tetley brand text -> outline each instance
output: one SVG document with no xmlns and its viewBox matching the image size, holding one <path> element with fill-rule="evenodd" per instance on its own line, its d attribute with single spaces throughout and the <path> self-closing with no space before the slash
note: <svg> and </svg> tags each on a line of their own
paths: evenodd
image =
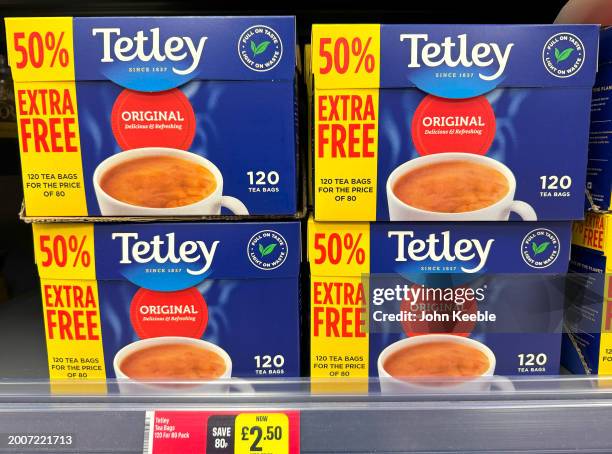
<svg viewBox="0 0 612 454">
<path fill-rule="evenodd" d="M 170 262 L 171 263 L 185 263 L 187 264 L 203 262 L 203 266 L 197 270 L 189 269 L 185 270 L 192 275 L 200 275 L 206 272 L 212 264 L 215 252 L 220 241 L 213 241 L 210 247 L 203 241 L 184 241 L 177 246 L 174 233 L 165 234 L 166 241 L 159 235 L 155 235 L 151 241 L 147 241 L 139 240 L 139 233 L 129 233 L 117 232 L 112 234 L 112 240 L 120 239 L 122 251 L 120 264 L 130 264 L 134 262 L 143 264 L 153 261 L 159 264 Z"/>
<path fill-rule="evenodd" d="M 192 63 L 185 69 L 172 68 L 173 72 L 179 75 L 188 75 L 198 66 L 208 37 L 201 37 L 197 44 L 189 37 L 172 36 L 162 42 L 159 28 L 152 28 L 149 35 L 140 29 L 133 37 L 121 36 L 121 28 L 92 28 L 92 36 L 102 35 L 103 45 L 103 57 L 100 61 L 104 63 L 111 63 L 116 60 L 125 62 L 135 60 L 146 62 L 153 60 L 160 62 L 166 61 L 179 62 L 189 57 Z M 150 48 L 147 53 L 146 47 Z"/>
<path fill-rule="evenodd" d="M 470 47 L 468 41 L 467 34 L 458 35 L 455 42 L 451 36 L 445 37 L 442 43 L 429 42 L 429 34 L 402 34 L 398 37 L 402 42 L 407 41 L 410 46 L 410 53 L 409 68 L 418 68 L 422 65 L 429 67 L 435 67 L 443 65 L 453 68 L 459 66 L 468 68 L 473 66 L 485 68 L 497 63 L 499 69 L 491 75 L 478 74 L 480 78 L 487 81 L 495 80 L 503 74 L 509 60 L 511 50 L 514 44 L 510 43 L 504 47 L 494 43 L 487 43 L 479 42 Z"/>
</svg>

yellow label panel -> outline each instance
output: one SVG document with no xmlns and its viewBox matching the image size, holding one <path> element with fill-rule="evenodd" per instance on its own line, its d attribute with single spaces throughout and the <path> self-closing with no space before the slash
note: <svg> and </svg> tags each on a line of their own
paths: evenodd
<svg viewBox="0 0 612 454">
<path fill-rule="evenodd" d="M 376 187 L 378 144 L 378 122 L 380 67 L 380 25 L 370 24 L 366 25 L 314 25 L 312 33 L 311 69 L 315 84 L 313 104 L 314 116 L 313 139 L 314 169 L 314 202 L 317 220 L 346 219 L 357 221 L 376 219 Z"/>
<path fill-rule="evenodd" d="M 335 379 L 345 379 L 368 378 L 369 352 L 367 285 L 360 277 L 331 277 L 311 276 L 311 377 L 326 379 L 317 384 L 316 379 L 313 383 L 313 391 L 328 391 L 333 390 L 328 381 Z M 354 391 L 367 391 L 367 381 L 355 383 Z M 341 388 L 346 390 L 345 382 Z"/>
<path fill-rule="evenodd" d="M 611 251 L 612 240 L 608 236 L 610 235 L 608 225 L 610 215 L 591 213 L 587 213 L 583 221 L 576 221 L 573 223 L 572 238 L 572 244 L 604 252 L 607 256 Z"/>
<path fill-rule="evenodd" d="M 35 257 L 40 276 L 44 278 L 67 279 L 96 279 L 94 235 L 94 224 L 62 224 L 33 224 L 34 244 Z"/>
<path fill-rule="evenodd" d="M 8 58 L 15 84 L 15 98 L 19 143 L 21 154 L 24 194 L 28 216 L 53 216 L 57 215 L 86 216 L 87 212 L 82 166 L 74 65 L 73 22 L 71 17 L 53 18 L 6 18 Z"/>
<path fill-rule="evenodd" d="M 600 339 L 600 343 L 598 371 L 598 375 L 612 375 L 612 333 L 601 333 Z"/>
<path fill-rule="evenodd" d="M 244 413 L 237 415 L 235 423 L 235 443 L 234 452 L 237 454 L 249 454 L 253 453 L 272 454 L 280 454 L 289 453 L 289 433 L 290 431 L 288 415 L 280 413 Z"/>
<path fill-rule="evenodd" d="M 93 280 L 63 280 L 41 279 L 41 288 L 50 380 L 106 380 L 106 375 L 103 352 L 97 281 Z"/>
<path fill-rule="evenodd" d="M 314 112 L 315 122 L 313 131 L 314 137 L 314 185 L 315 215 L 317 220 L 345 219 L 355 221 L 376 220 L 379 95 L 378 89 L 340 90 L 320 90 L 316 87 L 314 99 Z"/>
<path fill-rule="evenodd" d="M 36 18 L 5 18 L 7 40 L 8 60 L 14 82 L 33 81 L 71 81 L 75 80 L 74 61 L 73 30 L 73 20 L 69 17 L 40 17 Z"/>
<path fill-rule="evenodd" d="M 50 215 L 86 216 L 87 212 L 83 174 L 75 82 L 24 82 L 15 84 L 15 97 L 19 140 L 22 168 L 24 193 L 28 216 Z"/>
<path fill-rule="evenodd" d="M 312 71 L 317 89 L 340 88 L 374 88 L 379 86 L 380 76 L 380 24 L 373 24 L 319 25 L 315 24 L 312 28 Z"/>
<path fill-rule="evenodd" d="M 308 253 L 311 270 L 311 307 L 310 311 L 311 331 L 311 377 L 324 380 L 313 380 L 313 391 L 319 392 L 340 391 L 367 391 L 367 381 L 358 381 L 347 387 L 346 380 L 367 378 L 369 374 L 368 367 L 369 344 L 368 325 L 368 284 L 370 265 L 370 225 L 366 223 L 319 223 L 310 218 L 308 225 Z M 335 379 L 345 379 L 336 388 L 331 382 Z"/>
</svg>

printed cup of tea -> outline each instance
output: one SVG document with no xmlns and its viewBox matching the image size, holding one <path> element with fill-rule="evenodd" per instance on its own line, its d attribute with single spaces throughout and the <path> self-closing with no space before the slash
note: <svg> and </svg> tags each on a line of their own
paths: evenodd
<svg viewBox="0 0 612 454">
<path fill-rule="evenodd" d="M 223 187 L 223 178 L 219 169 L 210 161 L 194 153 L 171 148 L 149 147 L 123 151 L 109 157 L 100 163 L 94 172 L 93 183 L 101 214 L 105 216 L 154 216 L 219 215 L 223 206 L 236 215 L 249 215 L 248 208 L 237 198 L 222 195 Z"/>
<path fill-rule="evenodd" d="M 526 221 L 537 221 L 537 216 L 533 208 L 527 203 L 514 200 L 516 181 L 514 174 L 507 166 L 489 157 L 467 153 L 448 152 L 418 157 L 399 166 L 389 176 L 386 187 L 390 221 L 507 221 L 512 211 Z"/>
<path fill-rule="evenodd" d="M 210 342 L 201 339 L 173 336 L 146 338 L 124 346 L 116 354 L 112 363 L 121 393 L 141 393 L 145 391 L 156 391 L 166 393 L 199 392 L 213 394 L 222 394 L 230 391 L 230 386 L 241 392 L 255 392 L 250 384 L 231 377 L 232 373 L 232 361 L 228 353 L 220 347 Z"/>
<path fill-rule="evenodd" d="M 494 387 L 504 391 L 515 391 L 512 382 L 506 378 L 494 376 L 496 361 L 494 353 L 485 345 L 473 339 L 449 334 L 427 334 L 403 339 L 389 345 L 380 353 L 377 364 L 380 381 L 381 392 L 392 394 L 396 393 L 427 392 L 442 393 L 485 392 Z"/>
</svg>

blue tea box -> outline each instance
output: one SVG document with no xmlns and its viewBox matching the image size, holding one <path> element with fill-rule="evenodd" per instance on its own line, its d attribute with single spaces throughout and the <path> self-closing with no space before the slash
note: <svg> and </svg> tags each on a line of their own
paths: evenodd
<svg viewBox="0 0 612 454">
<path fill-rule="evenodd" d="M 593 91 L 591 110 L 591 127 L 589 145 L 587 176 L 587 195 L 586 208 L 598 211 L 609 211 L 612 207 L 612 81 L 612 27 L 602 29 L 600 37 L 599 62 L 599 68 Z"/>
<path fill-rule="evenodd" d="M 154 223 L 132 224 L 91 223 L 71 224 L 34 224 L 35 252 L 40 278 L 50 377 L 54 379 L 75 379 L 92 380 L 110 378 L 129 380 L 196 380 L 237 377 L 295 377 L 300 375 L 300 290 L 301 238 L 299 221 L 273 223 L 261 222 L 229 223 Z M 213 361 L 203 360 L 198 355 L 213 355 Z M 217 362 L 217 370 L 209 370 Z M 137 364 L 147 366 L 139 370 Z"/>
<path fill-rule="evenodd" d="M 393 353 L 418 347 L 428 350 L 430 354 L 417 355 L 415 361 L 406 360 L 408 374 L 444 377 L 473 377 L 497 375 L 556 375 L 559 371 L 564 299 L 564 284 L 569 260 L 571 224 L 564 221 L 531 223 L 326 223 L 310 220 L 308 227 L 308 256 L 311 272 L 310 305 L 311 377 L 321 379 L 365 378 L 372 376 L 410 386 L 385 365 Z M 475 356 L 484 355 L 483 370 L 469 371 L 471 360 L 463 361 L 454 349 L 467 346 Z"/>
<path fill-rule="evenodd" d="M 612 260 L 612 214 L 587 213 L 584 221 L 574 223 L 572 239 L 572 248 L 566 295 L 566 304 L 562 354 L 562 365 L 575 374 L 589 374 L 612 375 Z"/>
<path fill-rule="evenodd" d="M 14 80 L 26 213 L 30 217 L 89 217 L 107 216 L 163 218 L 181 216 L 193 217 L 228 215 L 291 216 L 297 213 L 298 176 L 295 68 L 295 17 L 253 17 L 152 17 L 6 18 L 9 63 Z"/>
<path fill-rule="evenodd" d="M 563 221 L 583 218 L 591 92 L 596 75 L 599 28 L 594 25 L 427 25 L 373 24 L 354 25 L 314 24 L 309 73 L 312 80 L 313 190 L 316 221 Z"/>
</svg>

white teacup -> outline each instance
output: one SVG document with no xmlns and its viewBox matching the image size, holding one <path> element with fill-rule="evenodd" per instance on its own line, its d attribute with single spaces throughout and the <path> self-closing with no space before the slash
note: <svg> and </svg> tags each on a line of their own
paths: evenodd
<svg viewBox="0 0 612 454">
<path fill-rule="evenodd" d="M 518 214 L 525 221 L 537 221 L 537 216 L 533 208 L 525 202 L 513 200 L 516 188 L 516 180 L 511 170 L 501 162 L 488 157 L 469 153 L 449 152 L 422 156 L 411 160 L 399 166 L 389 175 L 386 186 L 390 220 L 395 221 L 503 221 L 508 220 L 511 212 Z M 395 184 L 399 178 L 407 173 L 420 167 L 436 163 L 458 160 L 470 161 L 494 168 L 507 178 L 509 188 L 508 193 L 498 201 L 491 205 L 477 210 L 455 213 L 433 212 L 413 207 L 400 200 L 393 191 Z"/>
<path fill-rule="evenodd" d="M 162 217 L 166 216 L 211 215 L 220 215 L 222 206 L 228 209 L 235 215 L 249 215 L 248 210 L 244 204 L 236 198 L 222 195 L 223 187 L 223 178 L 219 169 L 210 161 L 194 153 L 177 149 L 157 147 L 148 147 L 123 151 L 107 158 L 98 165 L 93 175 L 93 183 L 101 214 L 105 216 L 149 216 Z M 107 170 L 129 160 L 153 156 L 170 156 L 194 162 L 208 169 L 214 176 L 217 184 L 215 190 L 210 194 L 197 202 L 183 206 L 167 208 L 155 208 L 132 205 L 118 200 L 103 191 L 100 185 L 101 178 Z"/>
<path fill-rule="evenodd" d="M 391 394 L 416 392 L 448 393 L 481 392 L 489 391 L 493 386 L 503 391 L 515 391 L 514 386 L 510 380 L 504 377 L 494 376 L 496 361 L 494 353 L 485 345 L 475 340 L 465 337 L 448 334 L 427 334 L 403 339 L 389 345 L 379 354 L 377 365 L 380 382 L 381 392 Z M 384 365 L 389 356 L 402 349 L 433 342 L 452 342 L 469 346 L 482 352 L 487 358 L 489 362 L 489 368 L 479 376 L 459 381 L 448 379 L 448 383 L 438 381 L 434 384 L 429 385 L 424 381 L 411 381 L 394 377 L 385 370 Z M 444 376 L 439 378 L 444 381 Z"/>
<path fill-rule="evenodd" d="M 223 394 L 229 392 L 231 386 L 241 392 L 253 393 L 254 389 L 251 385 L 241 380 L 231 378 L 232 370 L 232 360 L 228 353 L 220 347 L 210 342 L 200 339 L 176 336 L 165 336 L 139 340 L 125 346 L 116 353 L 113 362 L 113 368 L 121 393 L 159 392 L 164 393 L 194 393 Z M 173 386 L 173 382 L 155 384 L 132 379 L 121 370 L 121 365 L 128 356 L 146 348 L 168 344 L 185 344 L 212 351 L 221 357 L 225 364 L 225 369 L 222 375 L 217 378 L 196 383 L 180 383 Z"/>
</svg>

